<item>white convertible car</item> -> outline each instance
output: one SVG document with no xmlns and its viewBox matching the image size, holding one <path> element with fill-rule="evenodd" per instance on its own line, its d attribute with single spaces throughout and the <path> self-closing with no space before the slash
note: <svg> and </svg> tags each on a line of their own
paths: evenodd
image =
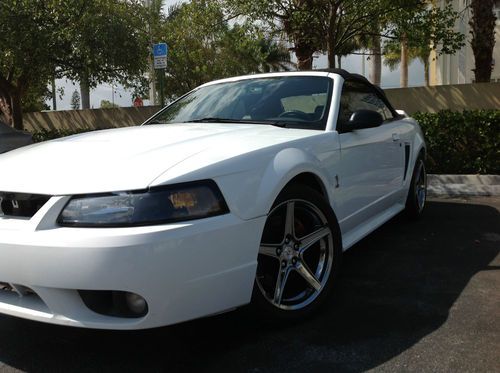
<svg viewBox="0 0 500 373">
<path fill-rule="evenodd" d="M 282 319 L 300 319 L 315 310 L 328 294 L 340 266 L 342 252 L 403 210 L 415 218 L 422 213 L 426 199 L 425 144 L 417 122 L 392 108 L 382 91 L 360 76 L 341 70 L 278 73 L 238 77 L 208 83 L 186 94 L 140 126 L 87 133 L 30 146 L 0 155 L 0 313 L 56 324 L 103 329 L 139 329 L 157 327 L 224 312 L 252 302 L 266 316 Z"/>
</svg>

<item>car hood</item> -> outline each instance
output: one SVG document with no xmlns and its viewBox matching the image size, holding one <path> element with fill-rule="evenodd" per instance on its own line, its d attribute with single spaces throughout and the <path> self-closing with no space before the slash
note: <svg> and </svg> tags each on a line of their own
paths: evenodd
<svg viewBox="0 0 500 373">
<path fill-rule="evenodd" d="M 0 191 L 57 195 L 81 194 L 140 189 L 147 187 L 167 171 L 175 167 L 177 176 L 181 174 L 183 162 L 196 156 L 200 168 L 231 158 L 302 138 L 317 135 L 318 131 L 279 128 L 268 125 L 203 123 L 184 123 L 180 124 L 156 125 L 124 128 L 92 132 L 68 137 L 30 146 L 0 155 Z M 214 177 L 218 175 L 207 175 L 204 177 Z"/>
</svg>

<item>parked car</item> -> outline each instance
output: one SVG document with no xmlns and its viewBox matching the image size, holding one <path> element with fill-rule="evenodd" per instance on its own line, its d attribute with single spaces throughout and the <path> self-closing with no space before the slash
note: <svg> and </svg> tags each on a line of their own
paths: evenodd
<svg viewBox="0 0 500 373">
<path fill-rule="evenodd" d="M 416 121 L 393 108 L 382 91 L 362 77 L 342 70 L 275 73 L 231 78 L 202 85 L 160 111 L 141 126 L 100 131 L 51 141 L 0 156 L 0 174 L 13 176 L 0 178 L 1 204 L 0 245 L 0 313 L 61 325 L 109 329 L 140 329 L 167 325 L 216 314 L 252 303 L 267 316 L 283 320 L 299 320 L 316 309 L 328 295 L 340 267 L 342 252 L 403 210 L 414 219 L 422 214 L 426 200 L 425 145 L 423 135 Z"/>
<path fill-rule="evenodd" d="M 16 130 L 10 126 L 0 121 L 0 153 L 4 153 L 11 150 L 24 146 L 28 145 L 32 143 L 32 136 L 27 132 Z"/>
</svg>

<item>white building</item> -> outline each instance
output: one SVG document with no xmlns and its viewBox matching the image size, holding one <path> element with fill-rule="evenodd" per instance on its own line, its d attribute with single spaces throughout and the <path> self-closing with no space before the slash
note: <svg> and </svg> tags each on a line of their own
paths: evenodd
<svg viewBox="0 0 500 373">
<path fill-rule="evenodd" d="M 464 34 L 466 38 L 466 45 L 460 50 L 453 55 L 444 55 L 438 56 L 434 53 L 431 54 L 430 68 L 429 72 L 431 85 L 441 85 L 456 84 L 473 83 L 475 78 L 473 70 L 475 65 L 473 52 L 470 43 L 472 36 L 470 33 L 469 21 L 471 17 L 471 12 L 468 8 L 469 0 L 452 0 L 450 2 L 456 11 L 460 12 L 461 18 L 457 21 L 456 30 Z M 500 82 L 500 0 L 496 0 L 495 11 L 497 17 L 496 28 L 496 42 L 493 54 L 493 69 L 491 79 L 494 82 Z M 436 3 L 441 6 L 448 2 L 446 0 L 437 0 Z"/>
</svg>

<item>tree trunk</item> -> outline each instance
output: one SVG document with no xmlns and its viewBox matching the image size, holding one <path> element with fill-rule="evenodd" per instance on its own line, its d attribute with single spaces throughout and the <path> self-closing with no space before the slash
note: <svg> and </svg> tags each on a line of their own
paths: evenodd
<svg viewBox="0 0 500 373">
<path fill-rule="evenodd" d="M 335 30 L 336 30 L 337 22 L 339 22 L 337 15 L 338 5 L 332 5 L 329 10 L 329 14 L 327 35 L 327 45 L 328 67 L 331 68 L 336 68 L 336 54 L 337 36 Z"/>
<path fill-rule="evenodd" d="M 313 55 L 313 51 L 309 48 L 298 43 L 296 43 L 295 48 L 295 52 L 297 60 L 297 64 L 298 70 L 312 70 Z"/>
<path fill-rule="evenodd" d="M 341 69 L 342 67 L 342 56 L 340 55 L 337 56 L 338 64 L 338 68 Z"/>
<path fill-rule="evenodd" d="M 13 127 L 19 130 L 24 130 L 23 123 L 22 103 L 20 94 L 17 90 L 12 92 L 11 92 L 10 96 L 11 102 L 11 107 L 12 121 Z"/>
<path fill-rule="evenodd" d="M 430 85 L 430 66 L 428 58 L 427 58 L 424 63 L 424 72 L 425 84 L 428 88 Z"/>
<path fill-rule="evenodd" d="M 369 80 L 375 85 L 380 86 L 381 82 L 382 59 L 381 44 L 380 36 L 375 36 L 372 41 L 373 45 L 370 50 L 371 54 L 370 59 L 370 65 Z"/>
<path fill-rule="evenodd" d="M 22 99 L 23 94 L 26 88 L 25 81 L 23 78 L 18 78 L 15 85 L 2 77 L 0 77 L 0 114 L 8 124 L 19 130 L 23 130 L 23 122 Z"/>
<path fill-rule="evenodd" d="M 328 62 L 328 68 L 334 69 L 335 67 L 336 69 L 336 60 L 335 51 L 333 47 L 333 46 L 330 45 L 330 42 L 328 42 L 328 48 L 327 52 Z"/>
<path fill-rule="evenodd" d="M 88 79 L 84 78 L 82 78 L 80 82 L 80 86 L 81 98 L 82 109 L 89 109 L 90 107 L 90 89 Z"/>
<path fill-rule="evenodd" d="M 0 91 L 0 121 L 4 122 L 4 123 L 12 125 L 12 119 L 10 107 L 10 97 L 4 92 Z"/>
<path fill-rule="evenodd" d="M 401 41 L 401 52 L 400 73 L 400 87 L 404 88 L 408 87 L 408 48 L 407 41 L 405 37 L 403 37 Z"/>
<path fill-rule="evenodd" d="M 471 45 L 474 54 L 475 62 L 475 69 L 473 69 L 476 82 L 490 82 L 492 70 L 493 51 L 495 44 L 495 23 L 496 18 L 493 11 L 495 0 L 472 0 L 471 4 L 472 16 L 470 22 L 472 38 Z"/>
<path fill-rule="evenodd" d="M 57 101 L 56 84 L 56 80 L 55 73 L 54 75 L 51 82 L 52 100 L 53 105 L 52 110 L 57 110 Z"/>
</svg>

